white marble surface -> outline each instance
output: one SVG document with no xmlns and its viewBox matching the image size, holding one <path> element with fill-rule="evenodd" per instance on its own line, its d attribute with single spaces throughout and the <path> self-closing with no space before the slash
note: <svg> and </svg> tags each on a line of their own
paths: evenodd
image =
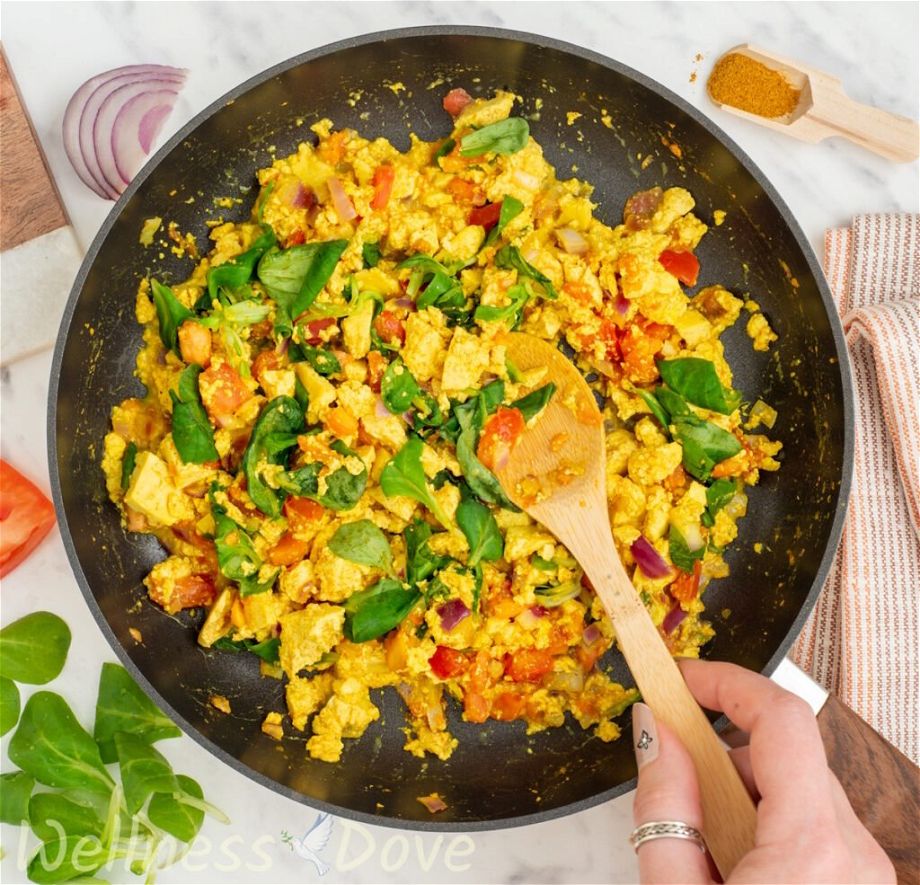
<svg viewBox="0 0 920 885">
<path fill-rule="evenodd" d="M 80 242 L 87 247 L 111 206 L 89 193 L 69 167 L 60 140 L 61 114 L 72 91 L 90 75 L 125 63 L 164 62 L 190 68 L 190 79 L 160 143 L 196 112 L 242 80 L 297 53 L 355 34 L 395 27 L 443 23 L 497 26 L 561 37 L 606 54 L 664 83 L 712 116 L 745 149 L 776 186 L 819 251 L 824 229 L 847 221 L 857 211 L 918 211 L 918 164 L 895 166 L 838 140 L 811 147 L 717 112 L 705 100 L 704 79 L 715 56 L 739 42 L 754 42 L 840 76 L 851 96 L 907 115 L 918 116 L 918 6 L 914 3 L 793 4 L 773 3 L 411 3 L 3 3 L 0 35 Z M 323 882 L 635 882 L 636 866 L 624 840 L 630 828 L 630 796 L 580 814 L 529 828 L 461 836 L 408 833 L 338 822 L 324 857 L 333 865 Z M 315 813 L 252 783 L 211 758 L 189 738 L 160 744 L 169 757 L 201 780 L 207 795 L 233 817 L 230 827 L 208 822 L 192 858 L 158 877 L 161 882 L 292 882 L 318 879 L 315 870 L 280 843 L 280 831 L 303 832 Z M 53 686 L 73 698 L 80 718 L 91 719 L 99 663 L 114 658 L 83 604 L 56 530 L 34 556 L 3 583 L 3 623 L 43 605 L 67 618 L 76 637 L 67 671 Z M 44 421 L 50 353 L 14 364 L 2 373 L 2 455 L 47 488 Z M 3 882 L 25 881 L 18 868 L 17 831 L 3 826 Z M 138 881 L 115 873 L 115 881 Z"/>
</svg>

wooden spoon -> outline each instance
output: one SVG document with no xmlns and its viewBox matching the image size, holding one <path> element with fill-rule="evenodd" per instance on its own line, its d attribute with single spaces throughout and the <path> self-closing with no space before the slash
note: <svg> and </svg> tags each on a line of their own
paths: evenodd
<svg viewBox="0 0 920 885">
<path fill-rule="evenodd" d="M 749 44 L 742 44 L 729 50 L 725 55 L 743 54 L 782 74 L 793 88 L 800 90 L 800 100 L 791 114 L 776 118 L 768 118 L 749 113 L 711 98 L 717 106 L 727 112 L 810 143 L 816 143 L 832 136 L 841 136 L 894 162 L 911 162 L 920 156 L 920 128 L 914 120 L 855 101 L 846 95 L 840 80 L 823 72 Z"/>
<path fill-rule="evenodd" d="M 656 717 L 675 732 L 691 754 L 697 770 L 704 814 L 704 835 L 709 849 L 724 878 L 753 846 L 756 820 L 754 804 L 728 755 L 686 685 L 661 636 L 621 564 L 611 533 L 605 487 L 605 440 L 601 414 L 590 389 L 576 367 L 553 345 L 529 335 L 514 333 L 508 336 L 507 357 L 523 372 L 546 366 L 547 372 L 538 383 L 555 382 L 557 390 L 537 421 L 520 435 L 507 461 L 496 469 L 498 477 L 509 499 L 550 530 L 579 561 L 612 621 L 620 647 L 644 699 Z"/>
</svg>

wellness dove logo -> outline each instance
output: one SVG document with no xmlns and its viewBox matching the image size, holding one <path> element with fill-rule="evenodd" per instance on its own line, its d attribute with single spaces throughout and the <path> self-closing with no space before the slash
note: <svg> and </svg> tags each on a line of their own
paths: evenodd
<svg viewBox="0 0 920 885">
<path fill-rule="evenodd" d="M 282 832 L 282 841 L 288 845 L 294 853 L 313 864 L 319 876 L 325 876 L 331 866 L 320 858 L 319 853 L 325 849 L 329 841 L 335 820 L 327 813 L 319 813 L 312 825 L 301 838 L 297 839 L 285 831 Z"/>
</svg>

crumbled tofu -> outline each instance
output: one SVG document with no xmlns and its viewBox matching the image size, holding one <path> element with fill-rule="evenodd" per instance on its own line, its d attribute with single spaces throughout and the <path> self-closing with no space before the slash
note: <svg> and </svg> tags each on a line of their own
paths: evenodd
<svg viewBox="0 0 920 885">
<path fill-rule="evenodd" d="M 343 608 L 333 605 L 312 604 L 283 616 L 280 620 L 281 630 L 280 663 L 289 678 L 295 677 L 303 669 L 315 664 L 342 639 L 345 613 Z"/>
<path fill-rule="evenodd" d="M 280 713 L 270 711 L 267 715 L 261 726 L 261 731 L 276 741 L 280 741 L 283 737 L 282 717 Z"/>
<path fill-rule="evenodd" d="M 286 701 L 293 725 L 296 729 L 303 731 L 309 718 L 327 702 L 332 692 L 333 676 L 332 672 L 323 672 L 311 678 L 292 677 L 286 687 Z"/>
<path fill-rule="evenodd" d="M 454 331 L 445 359 L 441 384 L 443 392 L 450 396 L 464 393 L 477 386 L 480 378 L 489 366 L 489 348 L 481 338 L 458 326 Z"/>
<path fill-rule="evenodd" d="M 229 701 L 225 696 L 219 695 L 212 695 L 209 699 L 209 703 L 214 707 L 225 714 L 231 714 L 231 706 Z"/>
<path fill-rule="evenodd" d="M 125 496 L 125 505 L 146 516 L 152 526 L 171 526 L 177 523 L 190 521 L 196 516 L 191 500 L 175 487 L 171 479 L 167 464 L 152 452 L 145 451 L 138 454 L 135 469 Z"/>
</svg>

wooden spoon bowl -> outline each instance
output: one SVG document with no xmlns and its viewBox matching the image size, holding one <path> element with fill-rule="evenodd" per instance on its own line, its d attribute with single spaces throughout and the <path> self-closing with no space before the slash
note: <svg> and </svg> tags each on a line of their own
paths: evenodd
<svg viewBox="0 0 920 885">
<path fill-rule="evenodd" d="M 580 563 L 612 621 L 619 646 L 644 698 L 656 717 L 678 735 L 694 760 L 700 784 L 706 844 L 724 877 L 754 845 L 755 808 L 745 786 L 700 707 L 696 703 L 622 565 L 611 535 L 605 486 L 605 441 L 602 417 L 589 386 L 575 366 L 554 345 L 529 335 L 513 332 L 508 339 L 507 356 L 522 373 L 545 367 L 546 373 L 539 383 L 554 382 L 557 390 L 537 420 L 520 435 L 508 459 L 495 470 L 506 493 L 514 503 L 552 532 Z"/>
</svg>

